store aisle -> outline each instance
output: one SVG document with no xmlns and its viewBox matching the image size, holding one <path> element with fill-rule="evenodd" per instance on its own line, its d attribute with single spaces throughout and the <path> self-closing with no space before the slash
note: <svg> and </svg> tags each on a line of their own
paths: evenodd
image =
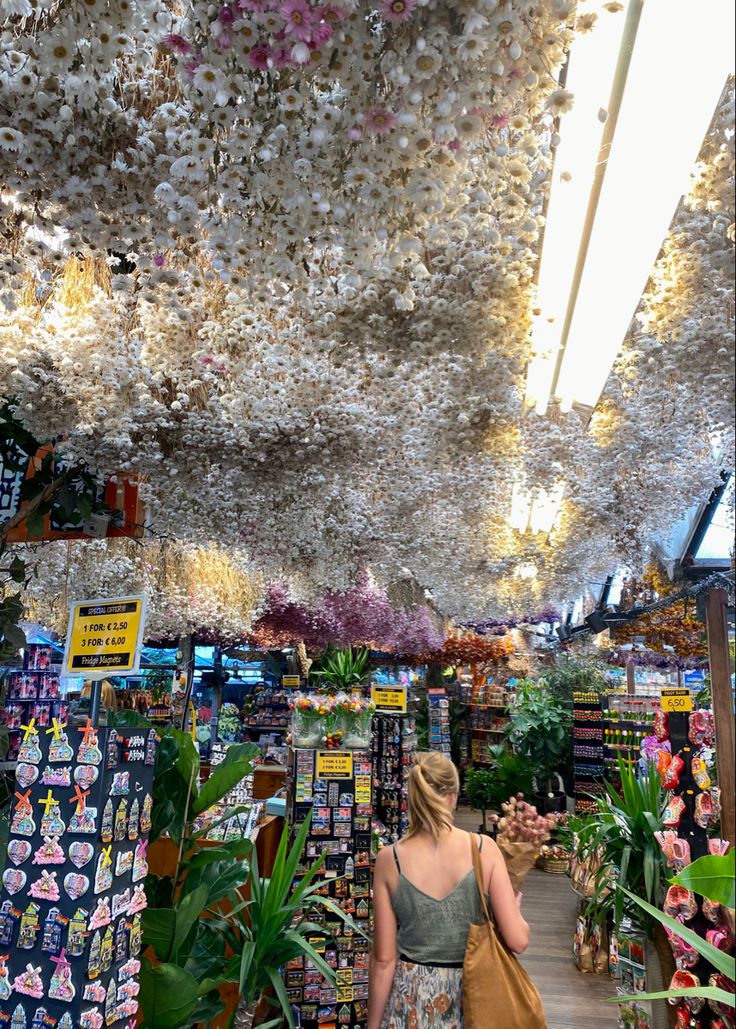
<svg viewBox="0 0 736 1029">
<path fill-rule="evenodd" d="M 548 1021 L 548 1029 L 617 1029 L 617 1006 L 606 1001 L 615 994 L 615 987 L 609 976 L 584 974 L 576 969 L 571 952 L 575 926 L 577 899 L 566 876 L 548 874 L 533 868 L 524 884 L 522 910 L 531 927 L 531 943 L 522 960 L 542 996 Z M 455 824 L 468 831 L 477 831 L 480 815 L 462 805 L 456 812 Z"/>
</svg>

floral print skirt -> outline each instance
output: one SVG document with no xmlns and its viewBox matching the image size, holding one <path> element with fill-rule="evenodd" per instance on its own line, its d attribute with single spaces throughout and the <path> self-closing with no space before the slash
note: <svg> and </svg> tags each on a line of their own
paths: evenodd
<svg viewBox="0 0 736 1029">
<path fill-rule="evenodd" d="M 392 988 L 381 1029 L 463 1029 L 462 1003 L 462 968 L 454 968 L 420 965 L 398 960 Z"/>
</svg>

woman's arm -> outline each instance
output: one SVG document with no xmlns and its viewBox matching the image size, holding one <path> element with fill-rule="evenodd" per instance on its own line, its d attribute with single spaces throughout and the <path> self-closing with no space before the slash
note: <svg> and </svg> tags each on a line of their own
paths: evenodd
<svg viewBox="0 0 736 1029">
<path fill-rule="evenodd" d="M 367 1029 L 380 1029 L 386 1005 L 391 991 L 397 959 L 396 939 L 397 935 L 397 925 L 392 903 L 389 881 L 389 876 L 393 870 L 390 864 L 392 857 L 389 848 L 384 848 L 378 855 L 376 862 L 373 885 L 374 931 L 370 970 L 369 1006 Z"/>
<path fill-rule="evenodd" d="M 523 953 L 529 945 L 529 926 L 520 913 L 520 896 L 514 893 L 503 856 L 495 842 L 486 836 L 481 853 L 483 866 L 491 902 L 491 908 L 497 929 L 508 949 L 518 954 Z"/>
</svg>

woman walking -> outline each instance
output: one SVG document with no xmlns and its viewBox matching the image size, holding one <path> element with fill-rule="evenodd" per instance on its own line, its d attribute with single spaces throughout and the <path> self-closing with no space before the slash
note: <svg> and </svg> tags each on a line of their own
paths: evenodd
<svg viewBox="0 0 736 1029">
<path fill-rule="evenodd" d="M 474 869 L 472 847 L 478 847 L 483 880 L 497 931 L 508 949 L 519 954 L 528 946 L 529 928 L 520 911 L 521 894 L 515 896 L 501 853 L 492 839 L 468 834 L 452 825 L 459 792 L 459 776 L 453 763 L 437 751 L 419 755 L 408 777 L 408 831 L 398 844 L 380 851 L 375 867 L 374 886 L 375 930 L 371 963 L 368 1029 L 452 1029 L 462 1028 L 462 969 L 469 927 L 484 920 Z"/>
</svg>

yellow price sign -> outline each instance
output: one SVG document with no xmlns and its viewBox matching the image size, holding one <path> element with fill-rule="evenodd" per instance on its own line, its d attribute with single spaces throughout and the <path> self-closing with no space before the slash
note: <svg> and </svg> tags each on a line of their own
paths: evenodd
<svg viewBox="0 0 736 1029">
<path fill-rule="evenodd" d="M 376 706 L 377 710 L 397 713 L 406 713 L 407 709 L 407 692 L 406 687 L 385 688 L 373 685 L 371 691 L 372 699 Z"/>
<path fill-rule="evenodd" d="M 298 688 L 301 684 L 301 677 L 298 675 L 283 675 L 282 678 L 282 686 L 285 688 Z"/>
<path fill-rule="evenodd" d="M 353 779 L 353 756 L 351 752 L 331 751 L 317 752 L 316 767 L 316 779 Z"/>
<path fill-rule="evenodd" d="M 130 597 L 76 601 L 71 604 L 62 671 L 63 676 L 82 676 L 89 679 L 104 678 L 106 674 L 131 675 L 138 673 L 146 612 L 146 599 L 143 595 Z"/>
<path fill-rule="evenodd" d="M 662 710 L 667 712 L 680 713 L 690 712 L 693 707 L 692 697 L 689 689 L 685 688 L 663 688 L 661 691 L 661 702 Z"/>
</svg>

